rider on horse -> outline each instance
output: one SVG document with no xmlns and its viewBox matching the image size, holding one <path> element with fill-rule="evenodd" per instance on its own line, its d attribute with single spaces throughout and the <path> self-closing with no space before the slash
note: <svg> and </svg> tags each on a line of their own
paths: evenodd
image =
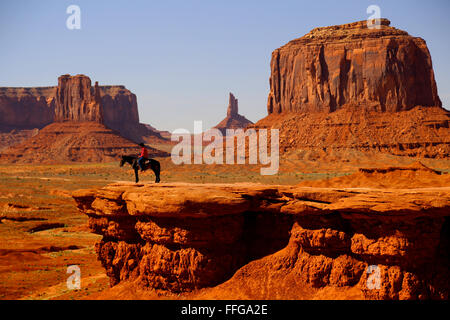
<svg viewBox="0 0 450 320">
<path fill-rule="evenodd" d="M 148 152 L 143 142 L 138 145 L 141 147 L 141 152 L 138 160 L 138 164 L 142 172 L 143 170 L 144 172 L 144 164 L 145 162 L 148 158 Z"/>
</svg>

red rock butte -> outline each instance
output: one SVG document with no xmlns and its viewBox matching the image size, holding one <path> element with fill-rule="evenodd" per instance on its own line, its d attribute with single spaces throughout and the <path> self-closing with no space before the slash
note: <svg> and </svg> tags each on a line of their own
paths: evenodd
<svg viewBox="0 0 450 320">
<path fill-rule="evenodd" d="M 368 106 L 390 112 L 408 110 L 416 106 L 442 106 L 437 91 L 430 53 L 424 40 L 420 38 L 411 36 L 406 32 L 389 26 L 391 21 L 381 18 L 379 28 L 367 28 L 367 22 L 363 21 L 335 26 L 316 28 L 304 36 L 290 42 L 272 53 L 270 85 L 270 93 L 268 99 L 268 113 L 297 112 L 334 111 L 348 104 L 364 107 Z"/>
<path fill-rule="evenodd" d="M 292 41 L 273 52 L 271 61 L 270 92 L 268 98 L 268 116 L 254 124 L 259 128 L 279 128 L 280 154 L 295 152 L 302 159 L 308 158 L 326 161 L 334 153 L 337 158 L 351 161 L 358 158 L 358 152 L 388 153 L 399 156 L 446 158 L 450 155 L 450 113 L 444 109 L 438 96 L 430 54 L 424 40 L 392 27 L 388 19 L 380 19 L 380 29 L 367 27 L 367 22 L 363 21 L 336 26 L 317 28 L 300 38 Z"/>
<path fill-rule="evenodd" d="M 0 88 L 0 131 L 8 131 L 12 129 L 40 129 L 53 122 L 70 121 L 93 121 L 102 123 L 111 129 L 118 131 L 123 136 L 139 143 L 143 136 L 152 135 L 156 138 L 161 138 L 158 131 L 146 125 L 140 123 L 136 95 L 122 85 L 110 85 L 100 86 L 97 82 L 92 87 L 91 80 L 88 76 L 80 74 L 75 76 L 63 75 L 58 78 L 58 86 L 50 87 L 34 87 L 26 88 L 4 87 Z"/>
<path fill-rule="evenodd" d="M 0 114 L 6 115 L 1 121 L 0 127 L 11 128 L 39 128 L 38 133 L 27 131 L 22 134 L 24 139 L 11 144 L 10 148 L 1 148 L 0 161 L 43 163 L 74 161 L 88 162 L 95 161 L 111 161 L 118 158 L 122 154 L 135 154 L 139 151 L 136 142 L 142 142 L 144 138 L 165 141 L 156 130 L 139 122 L 136 96 L 123 86 L 99 86 L 97 81 L 92 88 L 90 77 L 83 75 L 63 75 L 58 78 L 58 87 L 36 88 L 0 88 Z M 153 148 L 149 148 L 149 156 L 167 156 L 167 153 Z M 6 142 L 16 140 L 8 136 L 1 139 Z"/>
</svg>

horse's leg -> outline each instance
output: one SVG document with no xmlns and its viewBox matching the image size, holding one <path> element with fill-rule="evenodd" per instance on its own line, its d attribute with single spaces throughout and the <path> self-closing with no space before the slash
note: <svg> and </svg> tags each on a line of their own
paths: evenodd
<svg viewBox="0 0 450 320">
<path fill-rule="evenodd" d="M 155 183 L 159 183 L 160 181 L 160 163 L 158 161 L 154 160 L 150 163 L 151 168 L 155 174 L 156 180 L 155 178 Z"/>
<path fill-rule="evenodd" d="M 135 175 L 135 182 L 137 183 L 139 182 L 139 178 L 138 173 L 139 167 L 137 163 L 137 159 L 134 159 L 132 163 L 132 167 L 134 171 Z"/>
<path fill-rule="evenodd" d="M 139 182 L 138 169 L 137 167 L 134 168 L 135 178 L 135 182 L 138 183 Z"/>
</svg>

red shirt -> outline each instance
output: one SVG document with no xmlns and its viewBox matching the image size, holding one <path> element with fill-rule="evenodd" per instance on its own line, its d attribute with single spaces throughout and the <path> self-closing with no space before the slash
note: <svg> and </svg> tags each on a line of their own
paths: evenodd
<svg viewBox="0 0 450 320">
<path fill-rule="evenodd" d="M 148 158 L 148 152 L 146 148 L 145 147 L 141 147 L 141 152 L 140 157 Z"/>
</svg>

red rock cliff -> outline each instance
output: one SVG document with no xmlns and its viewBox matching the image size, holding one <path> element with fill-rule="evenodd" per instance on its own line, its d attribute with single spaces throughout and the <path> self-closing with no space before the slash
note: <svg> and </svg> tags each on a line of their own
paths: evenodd
<svg viewBox="0 0 450 320">
<path fill-rule="evenodd" d="M 55 121 L 94 121 L 103 123 L 110 128 L 120 132 L 124 136 L 133 140 L 140 140 L 141 135 L 157 135 L 157 130 L 150 130 L 140 123 L 136 95 L 121 85 L 98 86 L 97 83 L 92 87 L 90 78 L 84 75 L 64 75 L 58 78 L 58 86 L 53 87 L 21 88 L 0 88 L 0 129 L 10 130 L 20 128 L 41 128 Z"/>
<path fill-rule="evenodd" d="M 319 111 L 332 112 L 346 105 L 369 106 L 378 110 L 392 112 L 410 109 L 418 105 L 425 106 L 442 106 L 438 95 L 432 65 L 431 57 L 425 41 L 420 38 L 411 36 L 406 32 L 390 27 L 390 20 L 381 19 L 380 29 L 369 29 L 364 21 L 329 27 L 316 28 L 301 38 L 292 41 L 272 53 L 270 84 L 270 91 L 268 99 L 268 113 L 301 112 L 312 112 Z"/>
<path fill-rule="evenodd" d="M 137 142 L 142 142 L 142 136 L 155 134 L 152 131 L 139 122 L 139 115 L 136 95 L 134 94 L 123 86 L 118 85 L 116 86 L 100 86 L 101 103 L 103 112 L 103 121 L 108 127 L 118 131 L 125 137 Z"/>
<path fill-rule="evenodd" d="M 100 86 L 100 90 L 101 102 L 103 110 L 103 119 L 106 125 L 120 131 L 119 129 L 134 124 L 139 124 L 139 118 L 136 94 L 134 94 L 123 86 L 119 85 L 117 86 Z"/>
<path fill-rule="evenodd" d="M 100 94 L 98 83 L 96 83 L 94 88 L 92 88 L 90 78 L 83 75 L 69 76 L 71 75 L 63 75 L 58 78 L 58 86 L 56 94 L 55 117 L 55 121 L 92 121 L 101 122 L 103 121 Z"/>
<path fill-rule="evenodd" d="M 40 128 L 52 122 L 54 118 L 54 112 L 56 91 L 56 87 L 17 88 L 9 87 L 0 88 L 0 128 L 11 129 L 19 129 Z"/>
</svg>

